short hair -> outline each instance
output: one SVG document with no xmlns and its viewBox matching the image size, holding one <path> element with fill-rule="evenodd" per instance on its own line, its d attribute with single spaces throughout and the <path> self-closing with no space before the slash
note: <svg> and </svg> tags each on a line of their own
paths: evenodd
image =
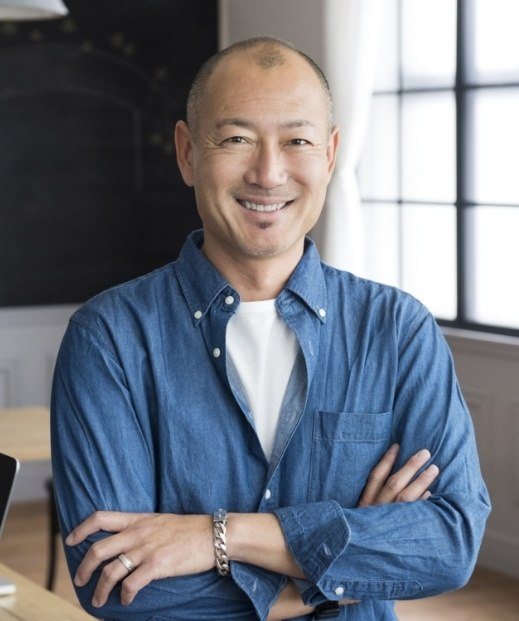
<svg viewBox="0 0 519 621">
<path fill-rule="evenodd" d="M 196 74 L 188 94 L 186 110 L 186 118 L 187 124 L 193 134 L 197 135 L 200 113 L 208 81 L 222 59 L 234 53 L 258 48 L 258 52 L 253 57 L 254 62 L 263 68 L 267 69 L 285 64 L 287 60 L 283 51 L 288 50 L 294 52 L 306 61 L 318 78 L 328 105 L 328 122 L 330 131 L 333 125 L 333 104 L 330 86 L 322 70 L 312 58 L 289 43 L 278 38 L 267 36 L 251 38 L 237 42 L 218 52 L 204 62 Z"/>
</svg>

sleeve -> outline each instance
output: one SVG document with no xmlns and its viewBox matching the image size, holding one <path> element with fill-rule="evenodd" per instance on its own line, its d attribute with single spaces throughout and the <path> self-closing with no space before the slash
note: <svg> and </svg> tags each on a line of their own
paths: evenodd
<svg viewBox="0 0 519 621">
<path fill-rule="evenodd" d="M 133 401 L 124 370 L 109 347 L 89 329 L 72 320 L 62 343 L 54 376 L 51 415 L 53 475 L 61 530 L 63 537 L 95 510 L 111 510 L 141 512 L 153 512 L 157 510 L 155 471 L 156 466 L 148 412 L 139 412 Z M 106 605 L 99 609 L 90 604 L 99 575 L 98 571 L 86 586 L 75 590 L 83 607 L 94 616 L 102 615 L 105 620 L 141 621 L 149 619 L 201 620 L 212 609 L 221 621 L 228 619 L 249 621 L 258 619 L 251 601 L 232 579 L 222 578 L 214 570 L 190 576 L 157 580 L 141 591 L 130 606 L 124 608 L 120 602 L 120 591 L 115 588 Z M 72 577 L 91 543 L 105 534 L 98 534 L 76 547 L 65 546 L 68 565 Z"/>
<path fill-rule="evenodd" d="M 326 599 L 337 600 L 346 597 L 357 599 L 403 599 L 425 597 L 458 588 L 465 584 L 473 571 L 490 507 L 488 494 L 481 476 L 472 424 L 455 376 L 452 358 L 442 335 L 433 318 L 429 314 L 400 337 L 398 370 L 393 411 L 393 440 L 401 444 L 398 467 L 420 448 L 429 448 L 432 462 L 440 467 L 440 474 L 431 489 L 433 496 L 427 501 L 389 504 L 363 508 L 344 508 L 333 500 L 282 508 L 275 511 L 292 554 L 312 585 L 303 594 L 305 603 L 314 605 Z"/>
</svg>

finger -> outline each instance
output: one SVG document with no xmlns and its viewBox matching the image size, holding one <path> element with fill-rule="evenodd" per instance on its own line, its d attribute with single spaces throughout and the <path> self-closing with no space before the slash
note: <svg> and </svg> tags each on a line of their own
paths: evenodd
<svg viewBox="0 0 519 621">
<path fill-rule="evenodd" d="M 419 500 L 428 500 L 432 495 L 433 494 L 429 491 L 426 491 L 420 498 Z"/>
<path fill-rule="evenodd" d="M 388 478 L 377 498 L 377 504 L 384 504 L 394 502 L 399 494 L 406 488 L 417 473 L 427 462 L 431 457 L 430 453 L 427 449 L 423 449 L 414 455 L 395 473 Z"/>
<path fill-rule="evenodd" d="M 398 444 L 393 444 L 378 463 L 371 471 L 361 497 L 358 503 L 359 507 L 375 504 L 375 500 L 383 487 L 390 474 L 396 460 L 400 448 Z"/>
<path fill-rule="evenodd" d="M 126 606 L 132 603 L 139 591 L 149 584 L 153 580 L 166 576 L 163 572 L 160 571 L 160 563 L 156 561 L 152 558 L 148 558 L 146 562 L 141 565 L 122 582 L 121 589 L 121 601 L 122 605 Z"/>
<path fill-rule="evenodd" d="M 94 571 L 104 562 L 116 557 L 124 550 L 128 550 L 133 549 L 136 543 L 135 536 L 126 532 L 124 532 L 107 537 L 92 544 L 78 567 L 74 579 L 75 586 L 83 586 L 88 583 Z"/>
<path fill-rule="evenodd" d="M 110 594 L 115 586 L 129 575 L 129 570 L 116 558 L 105 566 L 102 571 L 92 599 L 92 605 L 96 607 L 101 607 L 106 603 Z M 126 555 L 135 565 L 136 563 L 136 552 L 132 551 L 131 553 Z"/>
<path fill-rule="evenodd" d="M 106 511 L 97 511 L 92 514 L 74 529 L 67 537 L 65 541 L 67 545 L 73 546 L 79 544 L 89 536 L 101 530 L 108 532 L 119 532 L 125 528 L 134 521 L 135 517 L 143 514 L 126 513 Z"/>
<path fill-rule="evenodd" d="M 428 492 L 428 489 L 439 474 L 439 469 L 435 464 L 431 465 L 425 470 L 411 483 L 403 490 L 398 495 L 396 499 L 399 502 L 411 502 L 419 499 Z"/>
</svg>

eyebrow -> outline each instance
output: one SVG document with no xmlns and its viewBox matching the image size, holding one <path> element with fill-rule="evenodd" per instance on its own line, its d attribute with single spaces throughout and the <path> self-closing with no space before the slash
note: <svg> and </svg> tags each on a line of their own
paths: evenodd
<svg viewBox="0 0 519 621">
<path fill-rule="evenodd" d="M 245 119 L 235 117 L 237 118 L 228 118 L 218 121 L 216 125 L 216 129 L 221 129 L 227 126 L 232 126 L 249 129 L 253 128 L 254 125 L 255 124 Z M 308 120 L 304 119 L 295 119 L 281 124 L 281 127 L 285 129 L 291 129 L 303 127 L 315 127 L 315 124 Z"/>
</svg>

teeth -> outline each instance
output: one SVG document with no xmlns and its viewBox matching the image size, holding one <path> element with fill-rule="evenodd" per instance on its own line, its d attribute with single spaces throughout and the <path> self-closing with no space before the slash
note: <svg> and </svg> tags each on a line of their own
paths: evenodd
<svg viewBox="0 0 519 621">
<path fill-rule="evenodd" d="M 259 204 L 248 201 L 240 201 L 243 206 L 250 210 L 261 212 L 271 212 L 279 210 L 283 208 L 286 204 L 286 202 L 264 205 L 266 204 Z"/>
</svg>

